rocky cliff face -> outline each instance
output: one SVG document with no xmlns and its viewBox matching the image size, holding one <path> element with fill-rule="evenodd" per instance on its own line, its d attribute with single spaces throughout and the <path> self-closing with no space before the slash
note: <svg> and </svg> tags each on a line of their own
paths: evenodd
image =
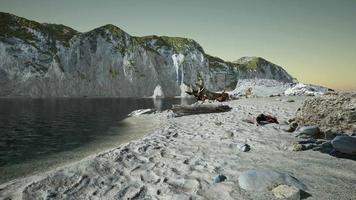
<svg viewBox="0 0 356 200">
<path fill-rule="evenodd" d="M 226 62 L 219 58 L 207 55 L 199 44 L 193 40 L 184 38 L 159 36 L 135 37 L 112 25 L 106 25 L 85 33 L 81 33 L 63 25 L 49 24 L 43 24 L 5 13 L 0 13 L 0 96 L 66 97 L 83 96 L 147 97 L 152 96 L 182 96 L 187 86 L 202 82 L 210 90 L 234 89 L 239 79 L 250 78 L 259 78 L 272 79 L 284 82 L 293 82 L 293 78 L 279 66 L 257 57 L 245 57 L 233 62 Z"/>
</svg>

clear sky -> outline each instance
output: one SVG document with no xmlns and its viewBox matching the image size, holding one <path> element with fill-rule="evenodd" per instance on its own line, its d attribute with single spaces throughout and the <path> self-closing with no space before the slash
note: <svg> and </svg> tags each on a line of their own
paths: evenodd
<svg viewBox="0 0 356 200">
<path fill-rule="evenodd" d="M 7 12 L 40 22 L 61 23 L 83 32 L 108 23 L 116 25 L 132 35 L 140 36 L 147 35 L 159 35 L 178 36 L 192 38 L 202 45 L 206 53 L 231 61 L 235 60 L 243 56 L 260 56 L 282 66 L 292 75 L 302 82 L 318 84 L 341 90 L 356 90 L 356 0 L 99 0 L 0 0 L 0 11 Z"/>
</svg>

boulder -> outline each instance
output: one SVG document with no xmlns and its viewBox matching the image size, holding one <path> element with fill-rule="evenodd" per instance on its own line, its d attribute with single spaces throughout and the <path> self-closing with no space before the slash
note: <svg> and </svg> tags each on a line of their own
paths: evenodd
<svg viewBox="0 0 356 200">
<path fill-rule="evenodd" d="M 295 178 L 286 173 L 280 172 L 273 170 L 248 170 L 241 173 L 238 179 L 240 187 L 245 190 L 250 191 L 267 191 L 271 190 L 277 186 L 280 185 L 286 185 L 293 186 L 301 190 L 306 190 L 306 186 L 298 180 Z"/>
<path fill-rule="evenodd" d="M 332 145 L 334 149 L 342 153 L 348 154 L 351 155 L 356 155 L 356 137 L 352 136 L 336 136 L 331 142 Z"/>
<path fill-rule="evenodd" d="M 318 126 L 305 126 L 303 127 L 302 127 L 297 130 L 297 134 L 296 136 L 300 138 L 319 138 L 321 137 L 321 133 L 320 130 Z"/>
</svg>

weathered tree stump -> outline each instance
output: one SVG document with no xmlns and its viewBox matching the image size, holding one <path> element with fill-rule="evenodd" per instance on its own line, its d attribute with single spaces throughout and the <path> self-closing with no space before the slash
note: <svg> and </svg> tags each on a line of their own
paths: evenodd
<svg viewBox="0 0 356 200">
<path fill-rule="evenodd" d="M 198 85 L 199 87 L 198 89 L 190 87 L 190 90 L 192 91 L 186 91 L 187 94 L 192 95 L 199 101 L 205 102 L 205 100 L 210 100 L 222 102 L 229 100 L 229 95 L 223 91 L 222 93 L 214 92 L 207 90 L 204 86 L 200 85 Z"/>
</svg>

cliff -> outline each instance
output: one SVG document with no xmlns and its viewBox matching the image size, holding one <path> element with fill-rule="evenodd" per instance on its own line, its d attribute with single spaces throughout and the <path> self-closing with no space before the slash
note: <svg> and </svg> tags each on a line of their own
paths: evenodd
<svg viewBox="0 0 356 200">
<path fill-rule="evenodd" d="M 0 96 L 62 97 L 99 96 L 132 97 L 166 96 L 185 96 L 184 92 L 187 86 L 202 82 L 210 90 L 233 90 L 240 79 L 253 78 L 273 79 L 282 82 L 292 83 L 293 79 L 283 68 L 259 57 L 245 57 L 233 62 L 228 62 L 216 57 L 208 55 L 198 43 L 191 39 L 176 37 L 156 36 L 134 37 L 117 27 L 109 24 L 87 32 L 82 33 L 63 25 L 40 23 L 5 13 L 0 13 Z"/>
</svg>

